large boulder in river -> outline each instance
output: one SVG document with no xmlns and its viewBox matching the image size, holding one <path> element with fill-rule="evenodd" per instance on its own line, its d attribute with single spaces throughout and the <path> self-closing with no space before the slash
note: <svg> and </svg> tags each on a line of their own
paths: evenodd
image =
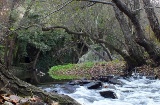
<svg viewBox="0 0 160 105">
<path fill-rule="evenodd" d="M 88 84 L 87 83 L 87 88 L 90 89 L 97 89 L 102 87 L 102 85 L 103 85 L 101 81 L 95 81 L 93 82 L 92 82 Z"/>
<path fill-rule="evenodd" d="M 117 96 L 115 92 L 111 91 L 103 91 L 99 92 L 102 97 L 107 98 L 117 99 Z"/>
</svg>

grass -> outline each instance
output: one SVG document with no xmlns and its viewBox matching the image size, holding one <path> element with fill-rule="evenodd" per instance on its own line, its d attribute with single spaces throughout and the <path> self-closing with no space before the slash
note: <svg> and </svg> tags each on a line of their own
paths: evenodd
<svg viewBox="0 0 160 105">
<path fill-rule="evenodd" d="M 82 77 L 89 78 L 94 77 L 98 75 L 102 75 L 117 74 L 121 72 L 123 69 L 124 71 L 125 65 L 124 67 L 125 63 L 125 62 L 117 60 L 113 60 L 115 61 L 105 62 L 89 62 L 77 64 L 73 64 L 61 65 L 51 67 L 51 68 L 48 73 L 49 73 L 49 75 L 53 78 L 58 80 L 71 79 L 79 79 L 84 78 Z"/>
<path fill-rule="evenodd" d="M 80 74 L 79 76 L 77 72 L 80 70 L 86 70 L 86 71 L 90 69 L 94 66 L 94 63 L 92 62 L 86 62 L 88 63 L 74 64 L 60 65 L 51 67 L 51 68 L 48 73 L 49 73 L 49 74 L 52 78 L 60 80 L 63 79 L 77 79 L 81 78 Z"/>
</svg>

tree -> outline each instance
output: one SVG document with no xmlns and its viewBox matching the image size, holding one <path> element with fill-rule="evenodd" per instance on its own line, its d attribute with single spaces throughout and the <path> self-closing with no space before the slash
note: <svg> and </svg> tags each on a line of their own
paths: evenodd
<svg viewBox="0 0 160 105">
<path fill-rule="evenodd" d="M 159 64 L 160 63 L 159 59 L 160 61 L 160 53 L 159 46 L 157 45 L 153 42 L 149 40 L 145 37 L 145 34 L 137 17 L 136 18 L 136 14 L 132 11 L 123 3 L 119 0 L 112 0 L 116 5 L 123 13 L 127 15 L 133 24 L 136 32 L 136 34 L 135 34 L 137 38 L 136 41 L 140 46 L 144 47 L 144 48 L 147 52 L 152 60 L 157 64 Z"/>
<path fill-rule="evenodd" d="M 72 32 L 66 27 L 60 27 L 64 29 L 70 34 L 82 35 L 87 36 L 92 39 L 99 43 L 105 43 L 106 46 L 111 48 L 118 52 L 126 61 L 129 65 L 130 71 L 135 67 L 138 66 L 142 66 L 140 65 L 146 64 L 146 57 L 144 56 L 144 52 L 146 51 L 151 59 L 153 60 L 155 65 L 158 65 L 160 62 L 160 54 L 159 45 L 152 41 L 147 38 L 146 37 L 146 36 L 139 19 L 140 14 L 139 9 L 140 9 L 139 0 L 134 0 L 134 7 L 129 8 L 125 3 L 119 0 L 112 0 L 112 2 L 109 2 L 97 0 L 75 0 L 78 1 L 82 1 L 86 2 L 93 3 L 92 6 L 97 3 L 110 5 L 113 6 L 116 16 L 117 19 L 120 24 L 121 27 L 125 38 L 125 43 L 128 45 L 127 48 L 126 52 L 124 52 L 107 42 L 103 39 L 94 35 L 93 37 L 93 33 L 90 33 L 90 31 L 86 31 L 84 28 L 80 28 L 81 33 Z M 148 19 L 150 23 L 151 27 L 157 38 L 159 38 L 159 25 L 158 20 L 155 13 L 154 14 L 154 9 L 150 1 L 151 0 L 143 0 L 143 4 L 145 5 L 145 10 L 148 16 Z M 133 25 L 134 29 L 129 28 L 128 20 L 124 18 L 127 16 L 132 27 Z M 50 29 L 55 28 L 57 27 L 50 27 Z M 134 30 L 132 31 L 129 30 Z M 125 17 L 124 15 L 125 13 Z"/>
<path fill-rule="evenodd" d="M 134 38 L 132 34 L 131 30 L 127 22 L 123 13 L 115 6 L 113 6 L 115 13 L 115 15 L 117 19 L 118 20 L 122 30 L 125 37 L 125 42 L 128 48 L 127 47 L 127 51 L 130 57 L 130 59 L 125 59 L 127 62 L 129 67 L 132 68 L 136 67 L 137 66 L 141 66 L 145 64 L 146 64 L 146 60 L 144 56 L 144 51 L 138 44 L 134 42 Z"/>
<path fill-rule="evenodd" d="M 1 33 L 0 39 L 1 37 L 1 45 L 4 46 L 4 60 L 3 57 L 0 61 L 0 89 L 7 92 L 8 91 L 10 91 L 18 95 L 28 96 L 29 95 L 35 95 L 39 96 L 43 100 L 47 102 L 54 101 L 59 102 L 60 105 L 81 105 L 68 96 L 56 94 L 56 93 L 51 94 L 47 93 L 42 90 L 38 88 L 19 79 L 13 75 L 11 70 L 10 69 L 11 65 L 12 67 L 14 52 L 17 52 L 16 46 L 17 42 L 17 38 L 19 34 L 17 31 L 22 30 L 26 30 L 26 27 L 29 27 L 28 28 L 33 25 L 29 19 L 30 11 L 32 6 L 35 2 L 35 0 L 32 0 L 28 2 L 26 0 L 25 4 L 22 0 L 10 1 L 2 0 L 0 5 L 2 10 L 0 11 L 1 13 L 1 31 L 0 35 Z M 18 17 L 18 19 L 15 18 L 16 13 L 15 11 L 19 8 L 17 7 L 23 8 L 22 14 L 18 15 L 23 17 Z M 35 60 L 33 67 L 34 68 L 38 58 L 40 51 L 38 51 Z M 27 4 L 26 8 L 24 8 L 22 7 L 26 5 Z"/>
</svg>

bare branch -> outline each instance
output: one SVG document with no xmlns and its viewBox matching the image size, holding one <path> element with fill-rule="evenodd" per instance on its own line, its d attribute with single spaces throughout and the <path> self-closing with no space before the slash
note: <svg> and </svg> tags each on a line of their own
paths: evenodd
<svg viewBox="0 0 160 105">
<path fill-rule="evenodd" d="M 113 3 L 112 2 L 108 2 L 101 0 L 75 0 L 78 1 L 86 1 L 91 2 L 104 4 L 113 5 Z"/>
<path fill-rule="evenodd" d="M 102 55 L 97 51 L 88 44 L 87 43 L 81 36 L 81 38 L 82 42 L 90 49 L 97 55 L 101 58 L 106 61 L 108 61 L 106 57 Z"/>
<path fill-rule="evenodd" d="M 61 10 L 73 1 L 74 0 L 68 0 L 70 1 L 63 3 L 65 4 L 61 6 L 61 7 L 56 10 L 55 10 L 44 17 L 41 18 L 44 19 L 49 16 Z"/>
<path fill-rule="evenodd" d="M 53 26 L 51 27 L 44 27 L 43 26 L 42 31 L 48 31 L 60 28 L 60 29 L 64 29 L 66 33 L 67 32 L 69 34 L 82 35 L 83 36 L 87 34 L 83 32 L 74 32 L 68 29 L 67 27 L 63 26 Z"/>
</svg>

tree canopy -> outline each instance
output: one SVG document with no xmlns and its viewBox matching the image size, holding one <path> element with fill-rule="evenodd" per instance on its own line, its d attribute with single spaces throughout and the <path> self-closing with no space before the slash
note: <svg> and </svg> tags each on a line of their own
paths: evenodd
<svg viewBox="0 0 160 105">
<path fill-rule="evenodd" d="M 9 69 L 13 66 L 21 66 L 25 63 L 32 64 L 26 69 L 31 69 L 34 74 L 36 68 L 47 70 L 52 66 L 55 65 L 70 63 L 77 63 L 80 58 L 90 49 L 96 54 L 102 58 L 107 61 L 104 54 L 99 53 L 91 46 L 100 46 L 108 55 L 110 60 L 113 60 L 113 55 L 120 55 L 126 63 L 126 67 L 127 72 L 126 73 L 130 74 L 135 67 L 141 66 L 146 64 L 154 66 L 159 66 L 160 62 L 160 45 L 159 40 L 160 40 L 159 9 L 159 1 L 157 0 L 97 0 L 28 0 L 1 0 L 0 5 L 0 63 Z"/>
</svg>

